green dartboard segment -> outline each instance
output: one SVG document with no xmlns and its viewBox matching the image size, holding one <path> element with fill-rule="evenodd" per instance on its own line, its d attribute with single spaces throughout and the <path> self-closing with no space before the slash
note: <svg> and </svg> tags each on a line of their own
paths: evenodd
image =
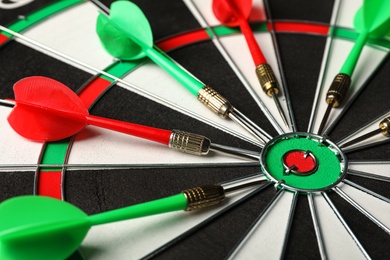
<svg viewBox="0 0 390 260">
<path fill-rule="evenodd" d="M 339 148 L 328 140 L 323 141 L 322 137 L 314 135 L 302 133 L 291 133 L 279 136 L 269 142 L 263 149 L 261 157 L 261 166 L 266 175 L 273 181 L 293 191 L 319 191 L 327 189 L 335 185 L 341 181 L 345 174 L 346 170 L 346 160 Z M 317 166 L 316 170 L 312 173 L 308 175 L 304 175 L 289 173 L 284 164 L 284 156 L 289 153 L 296 150 L 307 151 L 315 158 Z"/>
</svg>

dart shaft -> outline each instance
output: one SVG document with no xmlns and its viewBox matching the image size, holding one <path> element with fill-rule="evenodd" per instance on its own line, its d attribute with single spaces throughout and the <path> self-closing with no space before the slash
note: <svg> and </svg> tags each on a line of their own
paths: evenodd
<svg viewBox="0 0 390 260">
<path fill-rule="evenodd" d="M 123 29 L 121 25 L 111 21 L 114 26 L 116 27 L 135 43 L 140 46 L 145 53 L 147 57 L 148 57 L 177 80 L 188 90 L 194 95 L 196 96 L 201 88 L 205 85 L 191 75 L 186 71 L 165 55 L 157 50 L 157 46 L 149 46 L 135 35 L 126 31 L 128 30 Z"/>
<path fill-rule="evenodd" d="M 220 184 L 206 185 L 185 190 L 179 194 L 168 197 L 155 200 L 123 208 L 89 216 L 88 219 L 91 225 L 97 225 L 130 219 L 169 212 L 183 210 L 189 211 L 196 210 L 216 205 L 223 201 L 225 198 L 226 193 L 233 192 L 237 190 L 260 184 L 265 180 L 265 177 L 261 175 L 253 175 L 255 176 L 244 177 L 240 179 Z"/>
<path fill-rule="evenodd" d="M 183 210 L 187 209 L 187 200 L 184 194 L 178 194 L 173 196 L 139 204 L 123 208 L 102 213 L 90 216 L 89 219 L 92 225 L 96 225 L 108 223 L 147 216 L 169 212 Z"/>
<path fill-rule="evenodd" d="M 363 48 L 368 38 L 369 34 L 367 33 L 361 33 L 357 39 L 355 43 L 343 65 L 340 71 L 340 73 L 352 76 L 352 75 L 357 63 Z"/>
<path fill-rule="evenodd" d="M 248 159 L 258 159 L 258 155 L 254 156 L 254 152 L 231 147 L 223 146 L 211 143 L 210 139 L 209 139 L 204 136 L 188 132 L 177 130 L 172 130 L 172 131 L 126 122 L 89 115 L 86 117 L 89 124 L 127 134 L 168 145 L 172 149 L 181 152 L 199 156 L 206 155 L 212 150 Z M 220 147 L 224 147 L 224 149 L 217 149 Z"/>
<path fill-rule="evenodd" d="M 264 55 L 261 50 L 261 49 L 256 40 L 252 30 L 250 27 L 249 23 L 244 19 L 240 19 L 240 28 L 245 38 L 253 60 L 256 66 L 260 65 L 261 64 L 267 63 L 266 59 Z"/>
<path fill-rule="evenodd" d="M 169 145 L 171 135 L 172 131 L 156 128 L 150 127 L 132 123 L 116 120 L 89 115 L 86 116 L 88 124 L 108 129 L 127 134 L 135 136 L 157 142 L 167 145 Z"/>
<path fill-rule="evenodd" d="M 108 223 L 147 216 L 169 212 L 183 210 L 190 211 L 218 204 L 220 202 L 225 198 L 225 193 L 223 187 L 220 185 L 205 185 L 207 186 L 198 187 L 182 191 L 182 193 L 168 197 L 147 202 L 123 208 L 102 213 L 90 216 L 89 219 L 91 225 L 96 225 Z"/>
<path fill-rule="evenodd" d="M 197 96 L 199 91 L 204 87 L 204 84 L 199 81 L 194 77 L 187 72 L 166 56 L 158 51 L 154 48 L 146 48 L 145 51 L 146 55 L 158 65 L 162 68 L 177 80 L 181 84 L 194 95 Z"/>
<path fill-rule="evenodd" d="M 247 20 L 240 11 L 241 10 L 237 7 L 236 7 L 233 1 L 227 0 L 228 5 L 230 10 L 234 15 L 238 21 L 240 29 L 244 36 L 251 54 L 251 55 L 256 66 L 267 62 L 261 50 L 261 49 L 256 40 L 253 32 Z"/>
</svg>

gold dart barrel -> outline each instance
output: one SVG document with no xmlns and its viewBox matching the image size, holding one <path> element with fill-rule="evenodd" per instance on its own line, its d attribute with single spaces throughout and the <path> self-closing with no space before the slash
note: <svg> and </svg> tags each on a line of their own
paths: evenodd
<svg viewBox="0 0 390 260">
<path fill-rule="evenodd" d="M 270 65 L 266 63 L 257 66 L 255 70 L 258 79 L 262 89 L 269 97 L 272 97 L 278 110 L 278 111 L 286 126 L 289 126 L 287 118 L 285 114 L 277 96 L 279 92 L 279 85 L 275 75 Z"/>
<path fill-rule="evenodd" d="M 197 97 L 199 101 L 205 105 L 214 112 L 216 113 L 223 118 L 227 118 L 229 117 L 229 113 L 233 111 L 233 107 L 229 101 L 228 101 L 221 95 L 209 86 L 204 86 L 198 93 Z"/>
<path fill-rule="evenodd" d="M 270 65 L 265 63 L 257 66 L 255 70 L 257 76 L 261 86 L 263 90 L 267 95 L 271 97 L 274 93 L 276 96 L 279 92 L 279 88 L 277 80 L 275 75 Z"/>
<path fill-rule="evenodd" d="M 380 128 L 382 132 L 381 133 L 386 136 L 390 136 L 390 117 L 388 117 L 386 118 L 380 122 L 379 127 Z"/>
<path fill-rule="evenodd" d="M 177 130 L 172 130 L 172 132 L 170 140 L 169 147 L 174 150 L 199 156 L 208 154 L 210 149 L 211 141 L 207 138 L 203 136 L 183 131 Z"/>
<path fill-rule="evenodd" d="M 328 105 L 332 105 L 334 107 L 338 107 L 345 97 L 351 83 L 351 77 L 346 74 L 338 73 L 335 77 L 327 93 L 326 97 L 326 101 Z"/>
<path fill-rule="evenodd" d="M 208 185 L 199 187 L 189 189 L 182 191 L 187 200 L 188 204 L 186 211 L 190 211 L 199 209 L 215 205 L 223 201 L 225 197 L 225 193 L 223 187 L 220 185 Z"/>
</svg>

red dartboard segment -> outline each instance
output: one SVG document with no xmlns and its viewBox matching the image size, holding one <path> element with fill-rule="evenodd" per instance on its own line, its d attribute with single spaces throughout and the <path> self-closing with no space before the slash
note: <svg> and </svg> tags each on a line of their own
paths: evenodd
<svg viewBox="0 0 390 260">
<path fill-rule="evenodd" d="M 2 34 L 0 34 L 0 45 L 4 43 L 8 40 L 10 39 L 6 36 Z"/>
<path fill-rule="evenodd" d="M 276 32 L 296 33 L 315 34 L 324 35 L 328 35 L 329 29 L 329 25 L 317 24 L 312 23 L 296 22 L 275 22 L 273 25 Z M 270 24 L 268 22 L 268 29 L 271 30 L 272 28 Z"/>
<path fill-rule="evenodd" d="M 37 192 L 38 195 L 47 196 L 59 199 L 63 199 L 62 194 L 61 188 L 62 184 L 62 171 L 49 171 L 47 172 L 39 172 Z"/>
<path fill-rule="evenodd" d="M 180 47 L 197 42 L 210 39 L 210 37 L 204 29 L 201 29 L 193 31 L 174 36 L 158 42 L 159 43 L 156 43 L 157 46 L 164 51 L 167 51 Z"/>
<path fill-rule="evenodd" d="M 84 88 L 82 90 L 78 95 L 84 104 L 86 108 L 88 108 L 98 99 L 100 95 L 102 95 L 112 83 L 109 81 L 100 77 L 98 77 L 95 79 L 89 84 Z"/>
<path fill-rule="evenodd" d="M 62 196 L 62 187 L 63 171 L 59 170 L 55 170 L 48 172 L 42 171 L 38 171 L 37 195 L 47 196 L 59 199 L 64 199 Z M 107 80 L 100 77 L 93 80 L 87 85 L 83 89 L 79 94 L 79 96 L 86 108 L 90 107 L 98 98 L 111 84 L 111 82 Z M 66 157 L 62 160 L 66 163 Z"/>
</svg>

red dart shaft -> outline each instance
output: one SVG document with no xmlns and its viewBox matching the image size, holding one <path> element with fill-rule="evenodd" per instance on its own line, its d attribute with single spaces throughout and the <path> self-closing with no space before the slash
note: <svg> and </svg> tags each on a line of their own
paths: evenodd
<svg viewBox="0 0 390 260">
<path fill-rule="evenodd" d="M 86 115 L 86 117 L 88 124 L 108 129 L 127 134 L 135 136 L 157 142 L 167 145 L 169 145 L 171 135 L 172 131 L 168 130 L 155 128 L 141 125 L 112 119 L 104 118 L 96 116 L 90 115 Z"/>
<path fill-rule="evenodd" d="M 247 20 L 240 11 L 235 5 L 233 1 L 229 0 L 226 0 L 232 12 L 237 19 L 239 23 L 239 26 L 246 40 L 247 44 L 252 56 L 252 57 L 256 67 L 257 66 L 261 64 L 267 63 L 266 59 L 263 54 L 260 47 L 257 42 L 254 36 L 254 34 Z"/>
</svg>

